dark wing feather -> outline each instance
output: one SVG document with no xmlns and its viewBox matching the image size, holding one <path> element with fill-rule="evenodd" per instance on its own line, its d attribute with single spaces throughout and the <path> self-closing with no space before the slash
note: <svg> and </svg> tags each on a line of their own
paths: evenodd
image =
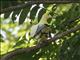
<svg viewBox="0 0 80 60">
<path fill-rule="evenodd" d="M 36 34 L 35 33 L 34 37 L 38 35 L 41 31 L 43 29 L 47 26 L 43 24 L 44 25 L 39 25 L 37 29 Z"/>
</svg>

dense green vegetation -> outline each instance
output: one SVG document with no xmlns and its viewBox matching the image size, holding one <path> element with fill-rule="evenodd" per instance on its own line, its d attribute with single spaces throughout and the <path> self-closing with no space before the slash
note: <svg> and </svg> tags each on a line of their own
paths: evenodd
<svg viewBox="0 0 80 60">
<path fill-rule="evenodd" d="M 54 34 L 61 33 L 70 29 L 76 26 L 76 25 L 80 25 L 80 4 L 78 3 L 69 3 L 67 4 L 43 4 L 44 8 L 38 4 L 28 5 L 27 7 L 19 9 L 13 11 L 9 11 L 5 13 L 1 14 L 0 19 L 0 35 L 1 53 L 0 55 L 3 56 L 7 54 L 9 53 L 7 52 L 10 52 L 20 48 L 26 48 L 34 46 L 38 43 L 36 39 L 35 38 L 30 40 L 29 39 L 30 35 L 29 37 L 28 31 L 29 31 L 31 26 L 38 23 L 40 20 L 42 16 L 45 12 L 49 10 L 50 12 L 51 10 L 50 15 L 53 17 L 48 21 L 49 27 L 51 27 L 53 35 Z M 50 43 L 49 45 L 39 49 L 37 49 L 34 51 L 32 51 L 28 53 L 24 53 L 24 52 L 11 58 L 11 60 L 80 60 L 80 30 L 78 30 L 72 33 L 67 34 L 69 35 L 63 36 L 63 37 L 58 39 L 54 42 Z M 4 2 L 5 3 L 3 7 L 3 8 L 5 7 L 9 7 L 8 5 L 6 6 L 6 4 L 8 3 Z M 50 5 L 54 5 L 53 6 L 52 10 L 47 9 L 50 8 Z M 36 16 L 36 14 L 39 8 L 40 9 L 41 9 L 39 13 Z M 31 10 L 31 8 L 33 5 L 34 7 Z M 16 4 L 11 3 L 11 4 L 15 5 L 17 4 L 15 3 Z M 24 3 L 22 2 L 23 3 L 18 3 L 20 4 Z M 42 5 L 41 3 L 40 5 Z M 30 12 L 30 16 L 29 14 Z"/>
</svg>

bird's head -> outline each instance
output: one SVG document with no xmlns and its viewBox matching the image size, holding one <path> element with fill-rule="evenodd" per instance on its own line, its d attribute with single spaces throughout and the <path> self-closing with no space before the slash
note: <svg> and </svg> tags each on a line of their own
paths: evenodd
<svg viewBox="0 0 80 60">
<path fill-rule="evenodd" d="M 53 17 L 49 14 L 45 13 L 45 15 L 44 13 L 39 23 L 42 23 L 45 24 L 43 23 L 47 24 L 49 22 L 47 22 L 49 18 L 51 18 Z"/>
</svg>

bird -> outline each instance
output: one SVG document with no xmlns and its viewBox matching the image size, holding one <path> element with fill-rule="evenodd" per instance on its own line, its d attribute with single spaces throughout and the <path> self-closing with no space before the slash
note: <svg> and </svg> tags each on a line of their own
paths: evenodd
<svg viewBox="0 0 80 60">
<path fill-rule="evenodd" d="M 51 5 L 47 8 L 50 10 L 46 10 L 46 11 L 42 16 L 39 22 L 40 23 L 38 23 L 34 25 L 32 25 L 32 27 L 30 29 L 30 37 L 32 38 L 36 38 L 37 40 L 42 39 L 42 40 L 47 39 L 47 38 L 50 34 L 51 29 L 48 25 L 48 21 L 50 17 L 51 18 L 53 17 L 49 14 L 52 12 L 53 5 Z"/>
<path fill-rule="evenodd" d="M 50 31 L 50 27 L 49 29 L 47 20 L 52 17 L 51 16 L 48 12 L 47 12 L 43 14 L 39 23 L 37 24 L 32 26 L 30 30 L 30 34 L 31 38 L 36 38 L 37 39 L 41 38 L 42 39 L 46 39 L 47 38 Z"/>
</svg>

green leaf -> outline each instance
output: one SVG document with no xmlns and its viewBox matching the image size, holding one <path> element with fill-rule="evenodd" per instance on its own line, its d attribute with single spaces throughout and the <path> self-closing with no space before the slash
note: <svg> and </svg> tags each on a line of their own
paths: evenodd
<svg viewBox="0 0 80 60">
<path fill-rule="evenodd" d="M 40 11 L 38 15 L 38 20 L 39 22 L 42 16 L 46 11 L 47 10 L 44 9 L 40 10 Z"/>
<path fill-rule="evenodd" d="M 38 5 L 34 7 L 33 8 L 30 12 L 30 19 L 34 20 L 38 9 L 39 9 L 39 6 Z"/>
<path fill-rule="evenodd" d="M 23 9 L 20 15 L 19 20 L 19 25 L 23 23 L 24 22 L 26 18 L 28 13 L 30 10 L 31 5 L 30 4 L 27 8 Z"/>
<path fill-rule="evenodd" d="M 13 23 L 16 19 L 16 17 L 15 17 L 17 14 L 18 16 L 21 10 L 17 10 L 13 12 L 12 19 Z"/>
<path fill-rule="evenodd" d="M 9 17 L 11 13 L 12 12 L 8 12 L 4 14 L 4 17 L 5 19 Z"/>
<path fill-rule="evenodd" d="M 25 43 L 25 42 L 26 41 L 22 40 L 17 42 L 16 43 L 13 47 L 13 48 L 18 47 Z"/>
</svg>

